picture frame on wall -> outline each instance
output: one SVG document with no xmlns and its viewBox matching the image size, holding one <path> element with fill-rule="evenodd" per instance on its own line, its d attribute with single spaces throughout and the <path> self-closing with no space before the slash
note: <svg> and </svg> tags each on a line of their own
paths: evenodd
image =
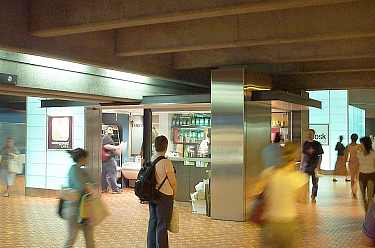
<svg viewBox="0 0 375 248">
<path fill-rule="evenodd" d="M 71 116 L 48 116 L 48 149 L 53 150 L 65 150 L 72 149 L 72 138 L 73 117 Z"/>
</svg>

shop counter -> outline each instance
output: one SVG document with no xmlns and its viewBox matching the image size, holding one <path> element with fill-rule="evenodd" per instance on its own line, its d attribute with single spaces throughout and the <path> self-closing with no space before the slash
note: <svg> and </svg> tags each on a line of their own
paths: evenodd
<svg viewBox="0 0 375 248">
<path fill-rule="evenodd" d="M 208 172 L 210 169 L 210 164 L 211 158 L 180 158 L 172 157 L 170 158 L 176 170 L 177 187 L 176 198 L 174 198 L 178 201 L 182 201 L 187 202 L 191 201 L 191 197 L 190 194 L 195 192 L 195 186 L 204 179 L 208 178 Z M 206 164 L 208 166 L 202 166 Z"/>
</svg>

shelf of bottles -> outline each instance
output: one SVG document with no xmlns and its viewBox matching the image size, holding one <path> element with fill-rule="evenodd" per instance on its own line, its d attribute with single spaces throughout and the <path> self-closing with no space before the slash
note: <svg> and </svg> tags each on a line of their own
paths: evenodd
<svg viewBox="0 0 375 248">
<path fill-rule="evenodd" d="M 189 115 L 177 114 L 172 117 L 173 139 L 175 144 L 200 144 L 206 137 L 206 129 L 210 128 L 211 122 L 211 116 L 208 114 L 191 114 Z"/>
</svg>

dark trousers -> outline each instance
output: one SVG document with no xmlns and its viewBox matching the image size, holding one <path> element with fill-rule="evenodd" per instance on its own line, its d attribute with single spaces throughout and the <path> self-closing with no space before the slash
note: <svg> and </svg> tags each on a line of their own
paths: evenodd
<svg viewBox="0 0 375 248">
<path fill-rule="evenodd" d="M 172 215 L 173 207 L 173 196 L 170 196 L 160 193 L 160 197 L 157 201 L 153 201 L 149 203 L 149 213 L 150 213 L 148 229 L 147 248 L 169 248 L 168 241 L 168 229 Z"/>
<path fill-rule="evenodd" d="M 311 197 L 315 197 L 317 196 L 318 188 L 318 180 L 319 180 L 316 174 L 315 170 L 311 171 L 305 171 L 306 174 L 310 177 L 311 177 L 312 183 L 312 188 Z"/>
<path fill-rule="evenodd" d="M 359 173 L 359 183 L 365 210 L 366 212 L 369 204 L 373 201 L 375 184 L 375 173 Z"/>
<path fill-rule="evenodd" d="M 116 165 L 113 160 L 113 163 L 111 163 L 112 161 L 104 162 L 103 161 L 102 168 L 102 190 L 105 191 L 107 190 L 108 186 L 110 186 L 113 192 L 114 191 L 119 191 L 119 187 L 117 185 L 117 176 Z"/>
</svg>

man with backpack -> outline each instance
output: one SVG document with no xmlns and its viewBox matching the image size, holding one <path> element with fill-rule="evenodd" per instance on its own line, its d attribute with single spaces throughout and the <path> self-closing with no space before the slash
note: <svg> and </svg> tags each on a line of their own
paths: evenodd
<svg viewBox="0 0 375 248">
<path fill-rule="evenodd" d="M 147 167 L 153 173 L 151 175 L 153 183 L 152 195 L 148 197 L 142 197 L 141 190 L 138 190 L 136 184 L 136 194 L 143 200 L 149 200 L 149 212 L 150 214 L 148 227 L 147 248 L 165 248 L 169 247 L 168 242 L 168 229 L 172 215 L 174 197 L 176 193 L 176 180 L 175 171 L 172 162 L 164 157 L 168 146 L 168 139 L 164 136 L 158 136 L 155 140 L 155 147 L 156 153 L 152 159 L 153 163 Z M 141 184 L 142 179 L 138 179 L 139 183 Z M 145 182 L 142 186 L 145 187 Z M 144 187 L 143 191 L 146 191 Z M 151 199 L 144 199 L 149 198 Z"/>
</svg>

